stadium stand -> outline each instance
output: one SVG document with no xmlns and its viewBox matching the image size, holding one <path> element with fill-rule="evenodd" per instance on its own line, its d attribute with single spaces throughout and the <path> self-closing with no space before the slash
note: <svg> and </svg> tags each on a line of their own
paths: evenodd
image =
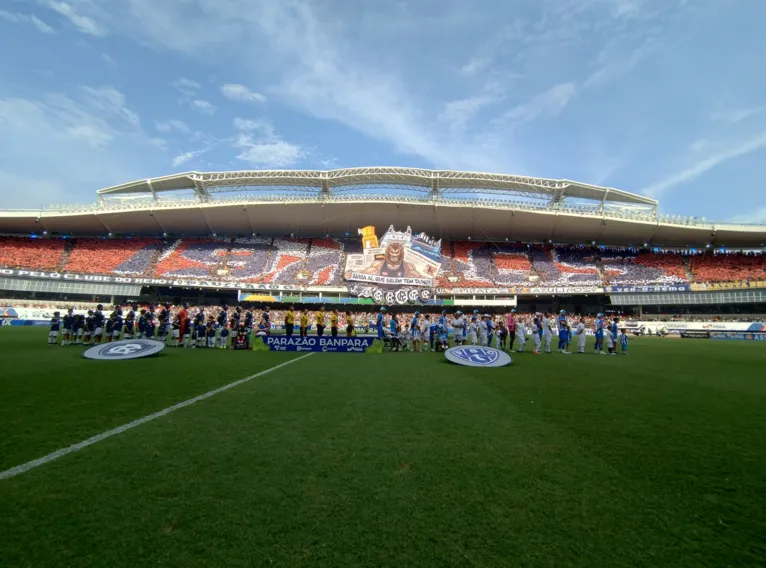
<svg viewBox="0 0 766 568">
<path fill-rule="evenodd" d="M 527 245 L 514 244 L 512 245 L 503 245 L 493 251 L 493 258 L 496 271 L 494 281 L 500 285 L 529 285 L 531 280 L 536 276 L 533 272 Z"/>
<path fill-rule="evenodd" d="M 5 237 L 0 237 L 0 266 L 13 269 L 38 270 L 55 271 L 62 259 L 67 241 L 60 239 L 34 239 L 18 237 Z"/>
<path fill-rule="evenodd" d="M 89 239 L 79 238 L 74 241 L 74 245 L 64 266 L 65 271 L 75 273 L 111 275 L 127 275 L 134 276 L 143 275 L 149 268 L 162 248 L 162 241 L 155 239 Z"/>
<path fill-rule="evenodd" d="M 766 280 L 766 262 L 763 254 L 729 253 L 721 253 L 717 254 L 706 254 L 694 255 L 689 258 L 690 266 L 695 282 L 705 283 L 756 280 Z"/>
<path fill-rule="evenodd" d="M 344 265 L 344 244 L 336 239 L 312 239 L 310 249 L 304 270 L 308 277 L 302 280 L 305 284 L 313 285 L 336 286 L 340 284 Z"/>
<path fill-rule="evenodd" d="M 154 269 L 154 276 L 161 278 L 208 278 L 212 276 L 217 276 L 216 270 L 224 266 L 230 246 L 229 241 L 222 239 L 178 239 L 165 250 L 160 257 Z"/>
<path fill-rule="evenodd" d="M 168 242 L 149 238 L 75 238 L 71 239 L 49 238 L 37 239 L 6 236 L 0 238 L 0 267 L 27 270 L 63 271 L 71 273 L 229 280 L 253 283 L 341 286 L 346 254 L 362 252 L 360 239 L 316 238 L 312 239 L 266 238 L 183 238 Z M 710 253 L 687 255 L 679 252 L 645 251 L 618 248 L 513 244 L 494 244 L 471 241 L 444 241 L 441 250 L 442 265 L 437 276 L 437 286 L 447 288 L 488 288 L 498 286 L 542 286 L 665 285 L 766 280 L 766 257 L 761 253 Z"/>
<path fill-rule="evenodd" d="M 677 253 L 652 253 L 618 249 L 607 249 L 601 251 L 600 255 L 604 270 L 606 283 L 610 285 L 658 285 L 683 284 L 688 283 L 682 256 Z"/>
</svg>

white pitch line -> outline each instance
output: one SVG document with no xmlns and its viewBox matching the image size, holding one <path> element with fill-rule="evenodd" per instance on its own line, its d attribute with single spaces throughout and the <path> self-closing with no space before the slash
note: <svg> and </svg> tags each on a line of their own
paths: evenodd
<svg viewBox="0 0 766 568">
<path fill-rule="evenodd" d="M 213 390 L 193 398 L 179 403 L 92 437 L 73 445 L 58 450 L 35 460 L 27 462 L 4 471 L 0 472 L 0 480 L 10 478 L 58 459 L 64 456 L 81 450 L 103 440 L 126 431 L 190 405 L 240 385 L 285 366 L 290 365 L 315 353 L 309 353 L 304 355 Z"/>
</svg>

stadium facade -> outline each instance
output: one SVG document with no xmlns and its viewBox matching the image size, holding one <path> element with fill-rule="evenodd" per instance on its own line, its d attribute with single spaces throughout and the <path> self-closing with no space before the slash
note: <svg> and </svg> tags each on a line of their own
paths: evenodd
<svg viewBox="0 0 766 568">
<path fill-rule="evenodd" d="M 518 297 L 558 296 L 557 304 L 577 295 L 595 295 L 619 305 L 706 305 L 766 302 L 762 253 L 766 237 L 766 226 L 715 223 L 692 217 L 660 215 L 656 200 L 621 190 L 570 181 L 499 174 L 384 167 L 320 171 L 280 171 L 192 172 L 131 182 L 99 190 L 94 205 L 54 205 L 31 211 L 0 211 L 0 227 L 7 249 L 0 261 L 0 289 L 17 293 L 54 293 L 122 298 L 170 290 L 237 291 L 241 300 L 340 303 L 429 303 L 499 306 L 515 305 Z M 402 239 L 410 260 L 432 257 L 414 267 L 402 286 L 386 286 L 394 282 L 378 261 L 373 270 L 348 270 L 349 259 L 363 254 L 361 231 L 377 230 L 383 241 Z M 748 258 L 731 270 L 731 279 L 717 273 L 713 254 L 726 250 L 750 250 L 759 260 Z M 432 295 L 412 292 L 424 283 L 424 269 L 429 275 Z M 35 248 L 52 251 L 48 262 L 34 262 Z"/>
</svg>

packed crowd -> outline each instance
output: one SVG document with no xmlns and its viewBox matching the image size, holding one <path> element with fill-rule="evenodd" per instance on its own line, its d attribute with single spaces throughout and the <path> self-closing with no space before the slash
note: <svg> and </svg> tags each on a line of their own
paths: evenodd
<svg viewBox="0 0 766 568">
<path fill-rule="evenodd" d="M 210 279 L 307 286 L 341 284 L 345 255 L 360 251 L 358 239 L 221 238 L 147 239 L 96 238 L 60 239 L 30 239 L 15 237 L 0 237 L 0 267 L 122 276 L 129 275 L 161 278 Z M 446 288 L 486 288 L 502 286 L 533 286 L 668 285 L 695 282 L 766 280 L 766 264 L 763 254 L 702 254 L 683 255 L 678 252 L 652 252 L 606 247 L 480 243 L 470 241 L 442 243 L 441 266 L 436 285 Z M 65 251 L 65 242 L 70 242 L 70 250 Z"/>
</svg>

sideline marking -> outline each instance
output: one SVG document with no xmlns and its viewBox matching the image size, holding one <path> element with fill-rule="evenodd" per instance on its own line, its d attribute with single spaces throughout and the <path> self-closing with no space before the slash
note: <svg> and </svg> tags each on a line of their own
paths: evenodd
<svg viewBox="0 0 766 568">
<path fill-rule="evenodd" d="M 314 354 L 312 352 L 262 371 L 182 402 L 115 428 L 94 436 L 76 444 L 60 449 L 42 457 L 0 472 L 0 480 L 10 478 L 58 459 L 64 456 L 78 451 L 103 440 L 126 431 L 190 405 L 245 383 L 251 380 L 301 360 Z"/>
</svg>

